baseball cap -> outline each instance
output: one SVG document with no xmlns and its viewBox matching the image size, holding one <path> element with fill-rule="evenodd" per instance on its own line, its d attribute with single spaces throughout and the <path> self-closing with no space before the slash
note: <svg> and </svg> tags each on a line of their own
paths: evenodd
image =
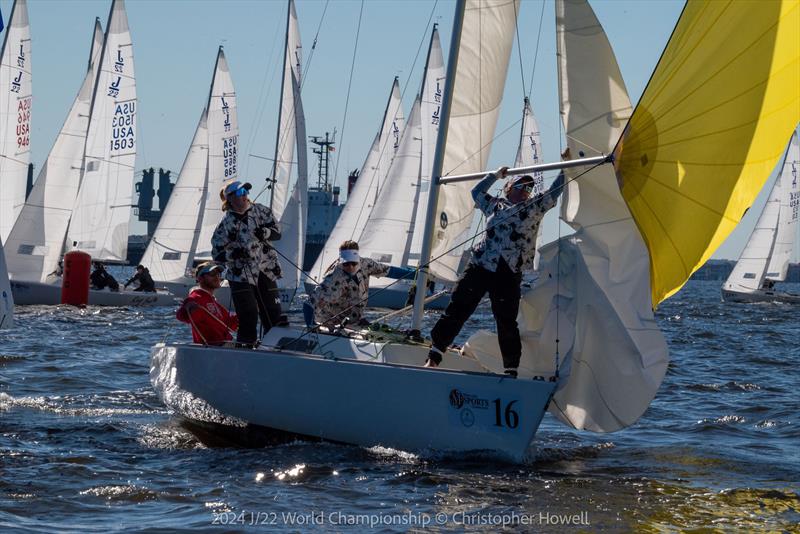
<svg viewBox="0 0 800 534">
<path fill-rule="evenodd" d="M 211 261 L 207 261 L 197 266 L 195 270 L 195 277 L 198 278 L 203 275 L 212 273 L 215 271 L 222 271 L 225 269 L 221 266 Z"/>
<path fill-rule="evenodd" d="M 359 262 L 359 254 L 358 250 L 350 249 L 340 250 L 340 257 L 343 263 Z"/>
<path fill-rule="evenodd" d="M 225 196 L 236 194 L 236 196 L 242 196 L 246 195 L 248 191 L 252 189 L 252 185 L 249 183 L 243 183 L 239 181 L 234 181 L 224 187 L 223 191 Z"/>
</svg>

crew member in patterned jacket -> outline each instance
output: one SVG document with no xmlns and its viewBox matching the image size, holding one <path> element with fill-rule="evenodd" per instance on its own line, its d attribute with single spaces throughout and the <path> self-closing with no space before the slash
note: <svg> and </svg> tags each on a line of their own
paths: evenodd
<svg viewBox="0 0 800 534">
<path fill-rule="evenodd" d="M 280 239 L 281 235 L 271 210 L 265 206 L 250 201 L 247 196 L 252 184 L 235 181 L 221 189 L 222 208 L 225 214 L 212 236 L 212 259 L 227 266 L 226 278 L 230 286 L 233 303 L 240 322 L 236 342 L 245 345 L 256 345 L 258 318 L 261 319 L 262 335 L 281 320 L 281 308 L 277 280 L 282 276 L 277 254 L 270 242 Z"/>
<path fill-rule="evenodd" d="M 307 326 L 311 327 L 317 322 L 329 328 L 343 324 L 346 318 L 348 324 L 358 324 L 363 326 L 369 323 L 362 317 L 369 295 L 369 276 L 396 278 L 412 278 L 415 273 L 414 269 L 386 265 L 371 259 L 360 257 L 358 244 L 354 241 L 345 241 L 340 246 L 340 258 L 328 270 L 323 280 L 303 306 L 303 311 Z"/>
<path fill-rule="evenodd" d="M 431 331 L 432 345 L 425 366 L 436 367 L 441 363 L 443 353 L 456 337 L 483 297 L 488 291 L 497 327 L 498 338 L 506 374 L 516 378 L 521 354 L 521 340 L 516 320 L 520 303 L 522 271 L 533 268 L 538 228 L 546 212 L 555 206 L 563 188 L 564 178 L 562 172 L 545 194 L 530 198 L 534 183 L 533 177 L 526 175 L 510 180 L 504 188 L 505 198 L 492 196 L 488 191 L 498 178 L 505 178 L 508 167 L 501 167 L 494 173 L 487 174 L 472 190 L 472 196 L 477 207 L 486 216 L 486 230 L 481 239 L 473 248 L 471 259 L 455 288 L 448 306 Z"/>
</svg>

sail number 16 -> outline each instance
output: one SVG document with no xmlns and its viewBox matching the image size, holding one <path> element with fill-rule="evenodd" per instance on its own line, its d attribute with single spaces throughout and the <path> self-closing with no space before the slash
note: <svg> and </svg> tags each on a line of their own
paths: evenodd
<svg viewBox="0 0 800 534">
<path fill-rule="evenodd" d="M 512 407 L 518 400 L 514 400 L 508 403 L 504 409 L 501 399 L 498 398 L 493 401 L 495 408 L 495 427 L 505 427 L 513 429 L 518 427 L 519 422 L 519 415 Z"/>
</svg>

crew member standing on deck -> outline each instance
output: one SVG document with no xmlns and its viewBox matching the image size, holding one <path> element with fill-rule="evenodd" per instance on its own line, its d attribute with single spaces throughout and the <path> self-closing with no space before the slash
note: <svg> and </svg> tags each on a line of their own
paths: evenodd
<svg viewBox="0 0 800 534">
<path fill-rule="evenodd" d="M 487 174 L 472 190 L 472 196 L 477 207 L 486 217 L 486 229 L 480 241 L 473 247 L 471 260 L 458 282 L 446 309 L 431 331 L 432 345 L 425 366 L 436 367 L 441 363 L 443 354 L 458 334 L 466 321 L 473 313 L 484 295 L 488 292 L 497 327 L 498 338 L 506 374 L 516 378 L 521 355 L 521 340 L 516 320 L 520 301 L 522 272 L 533 268 L 538 228 L 546 212 L 555 206 L 563 188 L 564 174 L 560 174 L 546 193 L 530 199 L 534 184 L 532 176 L 520 176 L 509 181 L 504 188 L 505 198 L 492 196 L 487 192 L 498 178 L 505 178 L 508 167 L 501 167 L 494 173 Z M 567 151 L 563 157 L 570 157 Z"/>
<path fill-rule="evenodd" d="M 254 346 L 257 340 L 258 317 L 261 319 L 262 334 L 281 321 L 281 308 L 277 280 L 282 276 L 277 254 L 270 242 L 280 239 L 281 235 L 271 210 L 265 206 L 250 201 L 247 196 L 252 184 L 235 181 L 221 189 L 222 208 L 225 215 L 212 236 L 212 256 L 214 260 L 225 264 L 227 268 L 226 278 L 229 282 L 234 306 L 240 322 L 237 338 L 239 344 Z"/>
<path fill-rule="evenodd" d="M 195 276 L 198 283 L 198 287 L 193 288 L 176 313 L 177 319 L 191 325 L 192 329 L 193 342 L 209 345 L 221 345 L 232 339 L 231 331 L 236 331 L 238 327 L 238 317 L 231 313 L 215 299 L 214 292 L 221 286 L 221 273 L 224 268 L 210 261 L 198 265 L 195 271 Z"/>
</svg>

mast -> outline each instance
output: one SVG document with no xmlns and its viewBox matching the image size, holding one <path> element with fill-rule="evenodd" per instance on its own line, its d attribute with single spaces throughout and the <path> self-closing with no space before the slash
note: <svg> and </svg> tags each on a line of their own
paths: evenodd
<svg viewBox="0 0 800 534">
<path fill-rule="evenodd" d="M 454 82 L 457 67 L 458 55 L 465 10 L 466 0 L 458 0 L 456 7 L 447 68 L 446 81 L 442 105 L 442 119 L 438 133 L 432 171 L 432 178 L 426 211 L 425 226 L 416 285 L 417 289 L 415 297 L 412 321 L 412 330 L 420 330 L 424 306 L 425 292 L 422 288 L 426 287 L 433 236 L 434 220 L 439 194 L 440 179 L 442 172 Z"/>
</svg>

